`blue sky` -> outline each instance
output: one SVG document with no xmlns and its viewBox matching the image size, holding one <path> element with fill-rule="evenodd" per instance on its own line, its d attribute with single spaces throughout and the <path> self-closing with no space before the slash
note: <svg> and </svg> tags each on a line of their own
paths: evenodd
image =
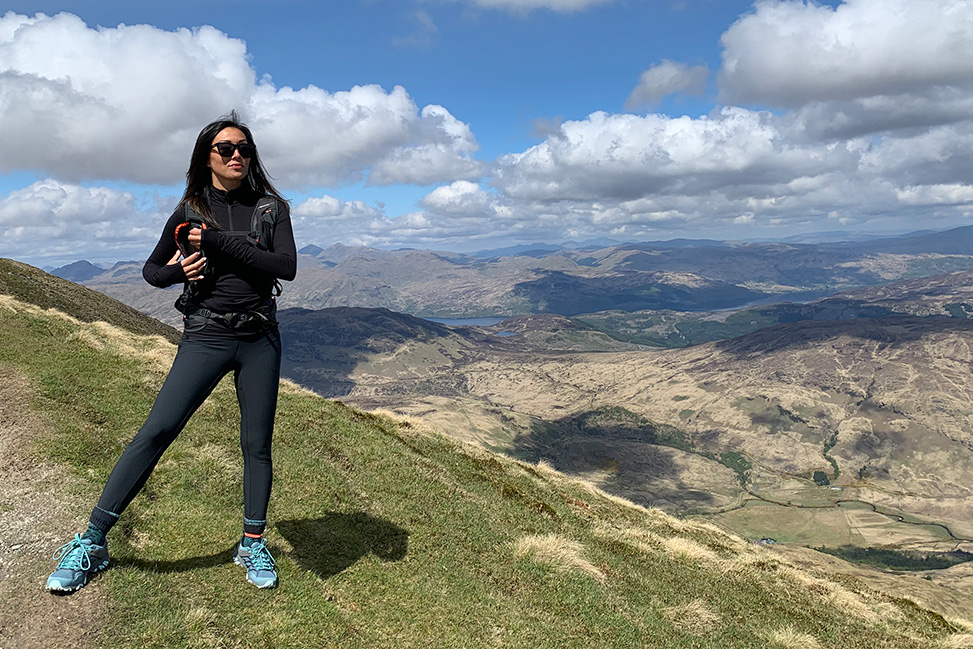
<svg viewBox="0 0 973 649">
<path fill-rule="evenodd" d="M 339 2 L 222 0 L 149 3 L 59 1 L 8 2 L 0 26 L 0 153 L 0 254 L 38 264 L 144 258 L 174 206 L 196 131 L 233 107 L 246 115 L 269 170 L 291 201 L 299 243 L 473 250 L 525 242 L 664 239 L 681 236 L 742 239 L 836 230 L 884 232 L 967 224 L 973 193 L 968 174 L 973 128 L 973 11 L 962 0 L 853 0 L 828 2 L 697 0 L 354 0 Z"/>
</svg>

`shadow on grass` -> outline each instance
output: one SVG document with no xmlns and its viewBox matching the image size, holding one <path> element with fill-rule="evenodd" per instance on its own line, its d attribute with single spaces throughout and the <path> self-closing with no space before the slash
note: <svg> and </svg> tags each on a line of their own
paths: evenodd
<svg viewBox="0 0 973 649">
<path fill-rule="evenodd" d="M 408 531 L 386 520 L 374 517 L 364 512 L 346 513 L 332 512 L 318 518 L 283 521 L 276 524 L 277 529 L 294 548 L 293 557 L 301 567 L 326 579 L 342 572 L 370 553 L 384 561 L 397 561 L 406 557 L 408 542 Z"/>
<path fill-rule="evenodd" d="M 112 558 L 112 567 L 131 567 L 143 571 L 161 573 L 171 573 L 182 572 L 199 569 L 211 568 L 232 562 L 235 543 L 228 548 L 209 555 L 169 561 L 155 561 L 131 557 Z"/>
</svg>

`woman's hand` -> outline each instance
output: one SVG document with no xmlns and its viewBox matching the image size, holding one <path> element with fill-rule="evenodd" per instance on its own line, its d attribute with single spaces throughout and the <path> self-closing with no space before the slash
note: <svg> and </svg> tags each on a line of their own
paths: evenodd
<svg viewBox="0 0 973 649">
<path fill-rule="evenodd" d="M 203 278 L 203 271 L 205 270 L 206 260 L 202 255 L 200 251 L 202 230 L 199 228 L 193 228 L 188 235 L 188 242 L 195 247 L 197 251 L 185 258 L 181 258 L 181 253 L 178 249 L 166 265 L 180 264 L 188 281 L 192 282 L 197 281 Z"/>
<path fill-rule="evenodd" d="M 202 229 L 198 227 L 193 227 L 190 231 L 188 235 L 188 240 L 189 244 L 193 246 L 197 250 L 201 250 Z"/>
<path fill-rule="evenodd" d="M 206 260 L 199 251 L 193 253 L 179 262 L 180 263 L 188 281 L 192 282 L 197 281 L 203 278 L 203 272 L 206 264 Z"/>
</svg>

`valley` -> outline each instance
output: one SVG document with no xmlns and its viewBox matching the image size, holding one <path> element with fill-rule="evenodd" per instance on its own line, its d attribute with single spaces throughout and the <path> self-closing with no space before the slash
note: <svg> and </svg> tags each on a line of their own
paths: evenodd
<svg viewBox="0 0 973 649">
<path fill-rule="evenodd" d="M 909 316 L 881 319 L 795 323 L 768 328 L 743 337 L 681 349 L 583 352 L 558 341 L 579 335 L 538 317 L 529 336 L 498 337 L 485 330 L 444 327 L 392 312 L 328 312 L 281 313 L 284 337 L 307 342 L 309 330 L 320 334 L 285 360 L 285 372 L 299 383 L 358 407 L 387 410 L 419 418 L 450 434 L 532 462 L 542 461 L 640 504 L 710 519 L 746 536 L 811 546 L 895 546 L 932 552 L 972 547 L 970 476 L 973 472 L 973 379 L 968 368 L 973 355 L 973 321 Z M 359 331 L 353 338 L 334 339 L 324 332 Z M 349 325 L 313 321 L 327 313 Z M 365 318 L 370 326 L 358 329 L 351 323 Z M 549 340 L 547 352 L 536 348 L 540 339 Z"/>
</svg>

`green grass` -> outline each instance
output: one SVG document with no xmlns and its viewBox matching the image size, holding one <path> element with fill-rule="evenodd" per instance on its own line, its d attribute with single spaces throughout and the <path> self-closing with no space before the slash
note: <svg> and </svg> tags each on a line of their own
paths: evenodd
<svg viewBox="0 0 973 649">
<path fill-rule="evenodd" d="M 910 571 L 940 570 L 973 560 L 973 553 L 961 551 L 939 552 L 921 552 L 880 548 L 864 548 L 852 546 L 842 546 L 834 548 L 816 548 L 820 551 L 857 563 L 875 566 L 887 570 Z"/>
<path fill-rule="evenodd" d="M 151 479 L 109 536 L 114 566 L 86 587 L 104 593 L 109 613 L 89 641 L 96 647 L 579 647 L 766 648 L 769 635 L 784 625 L 816 637 L 822 646 L 919 648 L 932 646 L 957 630 L 937 615 L 850 583 L 830 585 L 869 605 L 897 609 L 882 621 L 850 613 L 817 588 L 805 588 L 791 576 L 786 560 L 707 526 L 681 521 L 607 497 L 545 468 L 523 464 L 384 417 L 366 414 L 291 388 L 282 391 L 275 436 L 275 482 L 267 537 L 280 567 L 281 587 L 271 592 L 253 589 L 229 558 L 242 525 L 241 471 L 236 427 L 237 409 L 231 384 L 224 382 L 162 459 Z M 147 413 L 165 372 L 141 354 L 122 355 L 94 347 L 80 333 L 92 327 L 17 308 L 0 310 L 5 345 L 0 348 L 0 364 L 26 376 L 36 391 L 31 408 L 50 424 L 40 448 L 94 499 L 118 455 Z M 601 577 L 571 567 L 571 560 L 548 559 L 516 549 L 523 538 L 554 536 L 578 543 L 583 557 Z M 699 600 L 719 619 L 706 629 L 688 629 L 667 611 Z M 132 337 L 132 347 L 148 344 Z"/>
<path fill-rule="evenodd" d="M 52 308 L 85 322 L 104 321 L 136 333 L 151 335 L 160 335 L 175 343 L 180 335 L 171 327 L 144 315 L 135 309 L 95 291 L 49 274 L 31 266 L 5 258 L 0 258 L 0 294 L 11 296 L 46 309 Z"/>
<path fill-rule="evenodd" d="M 743 454 L 735 451 L 730 451 L 719 455 L 719 463 L 736 472 L 741 485 L 745 485 L 749 481 L 748 472 L 752 469 L 752 465 Z"/>
</svg>

